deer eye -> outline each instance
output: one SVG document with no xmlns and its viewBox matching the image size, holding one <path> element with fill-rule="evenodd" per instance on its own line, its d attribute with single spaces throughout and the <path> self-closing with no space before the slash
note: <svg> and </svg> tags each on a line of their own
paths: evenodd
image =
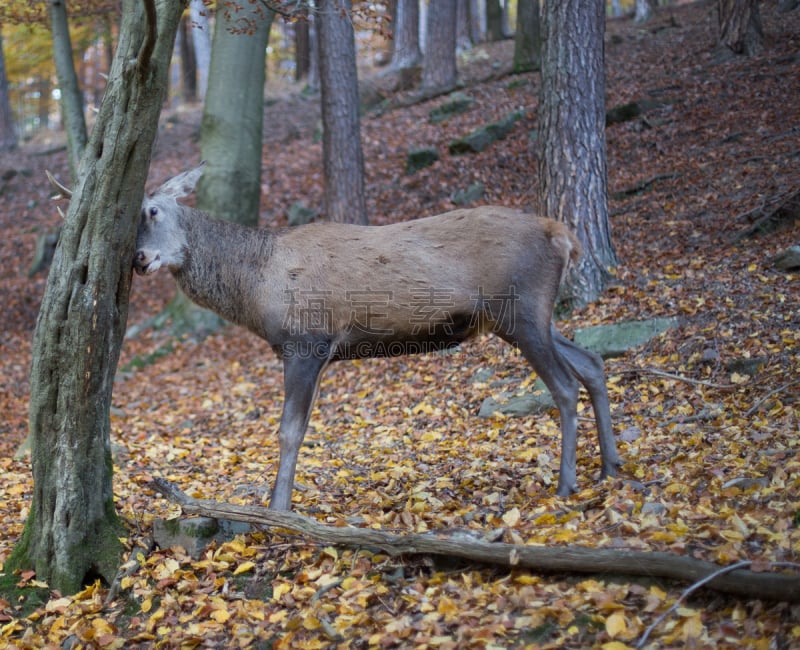
<svg viewBox="0 0 800 650">
<path fill-rule="evenodd" d="M 158 209 L 155 207 L 150 207 L 149 209 L 149 213 L 151 217 L 155 217 L 157 214 L 158 213 Z"/>
</svg>

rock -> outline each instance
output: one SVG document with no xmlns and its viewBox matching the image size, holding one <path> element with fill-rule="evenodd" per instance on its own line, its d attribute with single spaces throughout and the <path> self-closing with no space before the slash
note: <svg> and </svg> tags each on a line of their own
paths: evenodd
<svg viewBox="0 0 800 650">
<path fill-rule="evenodd" d="M 770 259 L 771 264 L 780 270 L 786 271 L 795 270 L 800 268 L 800 245 L 795 245 L 777 254 Z"/>
<path fill-rule="evenodd" d="M 432 109 L 429 113 L 429 120 L 433 123 L 440 123 L 455 115 L 461 114 L 469 110 L 476 100 L 462 92 L 458 91 L 451 94 L 446 101 L 439 106 Z"/>
<path fill-rule="evenodd" d="M 303 205 L 301 202 L 295 202 L 290 207 L 287 214 L 288 225 L 291 226 L 303 225 L 311 222 L 319 215 L 316 211 Z"/>
<path fill-rule="evenodd" d="M 479 416 L 488 418 L 493 416 L 496 412 L 510 416 L 525 416 L 543 412 L 555 407 L 552 397 L 542 381 L 538 378 L 530 391 L 520 395 L 513 392 L 504 391 L 496 399 L 490 396 L 484 400 L 479 411 Z"/>
<path fill-rule="evenodd" d="M 468 205 L 482 198 L 485 191 L 485 187 L 483 183 L 478 182 L 473 184 L 472 184 L 465 190 L 455 192 L 452 198 L 452 202 L 456 205 L 461 206 Z"/>
<path fill-rule="evenodd" d="M 677 318 L 655 318 L 650 320 L 638 321 L 630 321 L 613 324 L 590 327 L 576 330 L 574 336 L 575 343 L 606 358 L 621 356 L 631 349 L 641 346 L 665 331 L 677 327 L 679 323 Z"/>
<path fill-rule="evenodd" d="M 472 132 L 463 138 L 453 141 L 449 145 L 449 152 L 453 155 L 481 152 L 496 141 L 505 138 L 507 134 L 511 131 L 515 123 L 524 117 L 525 113 L 522 109 L 513 112 L 499 122 L 487 125 Z"/>
<path fill-rule="evenodd" d="M 743 374 L 741 375 L 755 376 L 761 368 L 767 365 L 770 360 L 766 357 L 755 357 L 753 358 L 740 358 L 732 360 L 726 363 L 726 368 L 729 372 Z"/>
<path fill-rule="evenodd" d="M 641 512 L 642 515 L 652 514 L 656 515 L 660 515 L 666 512 L 667 510 L 666 506 L 660 502 L 647 502 L 642 505 Z"/>
<path fill-rule="evenodd" d="M 599 354 L 604 358 L 620 356 L 632 348 L 642 345 L 661 333 L 678 325 L 678 318 L 658 318 L 644 321 L 631 321 L 576 330 L 574 338 L 575 342 L 583 347 Z M 485 399 L 479 411 L 479 417 L 492 417 L 495 412 L 510 416 L 527 416 L 555 408 L 551 395 L 542 381 L 538 378 L 530 392 L 519 395 L 512 391 L 502 392 L 497 399 L 490 397 Z M 631 436 L 638 435 L 631 429 Z"/>
<path fill-rule="evenodd" d="M 153 519 L 153 538 L 157 545 L 162 549 L 174 546 L 182 547 L 193 559 L 198 559 L 210 543 L 215 540 L 219 542 L 230 541 L 237 535 L 249 532 L 251 526 L 247 523 L 216 519 L 208 517 L 195 517 L 165 520 L 160 518 Z"/>
<path fill-rule="evenodd" d="M 439 155 L 438 150 L 434 147 L 413 149 L 408 152 L 406 163 L 406 174 L 412 174 L 431 165 L 439 159 Z"/>
<path fill-rule="evenodd" d="M 59 225 L 56 229 L 41 233 L 37 236 L 34 255 L 30 268 L 28 272 L 28 277 L 32 277 L 39 272 L 45 270 L 49 270 L 60 236 L 61 228 Z"/>
</svg>

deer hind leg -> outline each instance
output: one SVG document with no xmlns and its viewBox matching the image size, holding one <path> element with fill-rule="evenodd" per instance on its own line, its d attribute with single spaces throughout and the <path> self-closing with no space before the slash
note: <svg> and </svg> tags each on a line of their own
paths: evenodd
<svg viewBox="0 0 800 650">
<path fill-rule="evenodd" d="M 518 318 L 513 332 L 500 336 L 511 343 L 516 345 L 548 388 L 559 411 L 561 427 L 561 449 L 560 470 L 557 495 L 566 496 L 577 491 L 577 473 L 576 466 L 577 444 L 577 405 L 579 385 L 568 365 L 564 363 L 557 351 L 551 336 L 550 328 L 537 326 L 533 321 Z"/>
<path fill-rule="evenodd" d="M 603 478 L 610 476 L 616 476 L 616 471 L 621 462 L 613 435 L 609 401 L 605 379 L 604 364 L 602 358 L 598 355 L 582 348 L 559 333 L 554 326 L 551 326 L 551 335 L 558 351 L 573 374 L 584 386 L 588 391 L 594 411 L 601 453 L 601 474 Z"/>
</svg>

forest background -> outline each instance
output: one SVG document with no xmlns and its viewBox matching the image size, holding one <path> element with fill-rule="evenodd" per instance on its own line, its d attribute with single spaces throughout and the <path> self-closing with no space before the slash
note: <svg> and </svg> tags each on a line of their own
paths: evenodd
<svg viewBox="0 0 800 650">
<path fill-rule="evenodd" d="M 798 13 L 778 14 L 775 2 L 761 5 L 767 48 L 757 56 L 714 62 L 716 17 L 712 3 L 662 9 L 651 23 L 640 27 L 626 18 L 609 21 L 606 39 L 608 108 L 636 101 L 649 107 L 635 119 L 608 126 L 610 208 L 615 245 L 622 261 L 613 285 L 600 300 L 560 325 L 564 329 L 657 316 L 677 317 L 679 325 L 643 348 L 608 362 L 616 427 L 626 464 L 618 479 L 586 488 L 569 501 L 552 497 L 558 449 L 556 414 L 486 420 L 475 417 L 483 398 L 530 381 L 524 360 L 493 342 L 470 343 L 455 355 L 345 364 L 327 373 L 298 476 L 303 500 L 295 508 L 326 521 L 414 531 L 461 527 L 485 531 L 503 527 L 506 541 L 665 550 L 720 562 L 794 560 L 798 549 L 797 416 L 797 272 L 776 270 L 771 259 L 796 240 Z M 3 603 L 2 633 L 22 645 L 70 638 L 99 645 L 136 641 L 254 642 L 258 639 L 330 646 L 330 631 L 373 644 L 570 646 L 631 642 L 678 597 L 680 585 L 654 581 L 555 576 L 393 559 L 367 550 L 338 549 L 257 533 L 217 547 L 197 561 L 175 549 L 151 553 L 128 585 L 130 600 L 104 607 L 102 586 L 92 586 L 74 598 L 55 598 L 23 617 L 19 603 Z M 202 340 L 173 340 L 165 330 L 148 330 L 126 343 L 114 399 L 115 492 L 120 513 L 143 535 L 170 507 L 145 488 L 152 476 L 164 476 L 195 496 L 252 503 L 269 481 L 277 454 L 276 428 L 280 405 L 280 364 L 251 336 L 230 329 Z M 485 187 L 480 203 L 529 206 L 535 193 L 536 73 L 509 75 L 511 45 L 506 40 L 462 54 L 460 73 L 474 104 L 465 114 L 434 124 L 428 116 L 445 98 L 363 116 L 368 212 L 376 225 L 451 209 L 455 193 L 479 182 Z M 2 462 L 0 562 L 11 551 L 26 517 L 31 487 L 27 462 L 12 457 L 27 432 L 27 384 L 31 336 L 43 287 L 43 276 L 26 277 L 37 233 L 57 224 L 43 170 L 67 177 L 67 158 L 60 146 L 40 134 L 2 158 L 2 292 L 5 309 L 2 337 Z M 321 206 L 320 145 L 315 140 L 317 103 L 292 85 L 272 78 L 266 90 L 262 225 L 285 226 L 289 205 Z M 656 632 L 661 646 L 785 643 L 797 638 L 798 613 L 787 604 L 732 599 L 708 593 L 691 600 Z M 162 123 L 151 173 L 154 185 L 198 160 L 199 106 L 172 106 Z M 522 107 L 526 113 L 506 139 L 475 155 L 449 155 L 447 142 Z M 132 323 L 159 312 L 174 290 L 169 276 L 133 284 Z M 419 173 L 404 174 L 408 148 L 432 143 L 443 152 L 440 160 Z M 588 424 L 579 452 L 584 478 L 596 470 L 595 444 Z M 766 227 L 742 237 L 756 223 Z"/>
</svg>

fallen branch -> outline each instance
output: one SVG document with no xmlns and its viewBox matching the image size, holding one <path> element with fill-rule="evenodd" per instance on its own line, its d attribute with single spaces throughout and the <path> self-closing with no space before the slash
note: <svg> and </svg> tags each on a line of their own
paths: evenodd
<svg viewBox="0 0 800 650">
<path fill-rule="evenodd" d="M 540 571 L 651 576 L 695 583 L 710 577 L 708 586 L 723 593 L 754 599 L 800 602 L 800 576 L 794 574 L 762 572 L 738 569 L 715 575 L 722 568 L 713 563 L 668 553 L 566 546 L 531 546 L 481 541 L 466 535 L 452 537 L 434 533 L 402 535 L 374 529 L 329 526 L 297 513 L 273 510 L 263 507 L 237 505 L 190 497 L 166 480 L 156 478 L 150 485 L 155 490 L 180 505 L 185 513 L 245 522 L 275 529 L 283 529 L 302 534 L 312 540 L 322 543 L 379 548 L 391 556 L 410 554 L 433 554 L 510 567 L 523 567 Z"/>
</svg>

